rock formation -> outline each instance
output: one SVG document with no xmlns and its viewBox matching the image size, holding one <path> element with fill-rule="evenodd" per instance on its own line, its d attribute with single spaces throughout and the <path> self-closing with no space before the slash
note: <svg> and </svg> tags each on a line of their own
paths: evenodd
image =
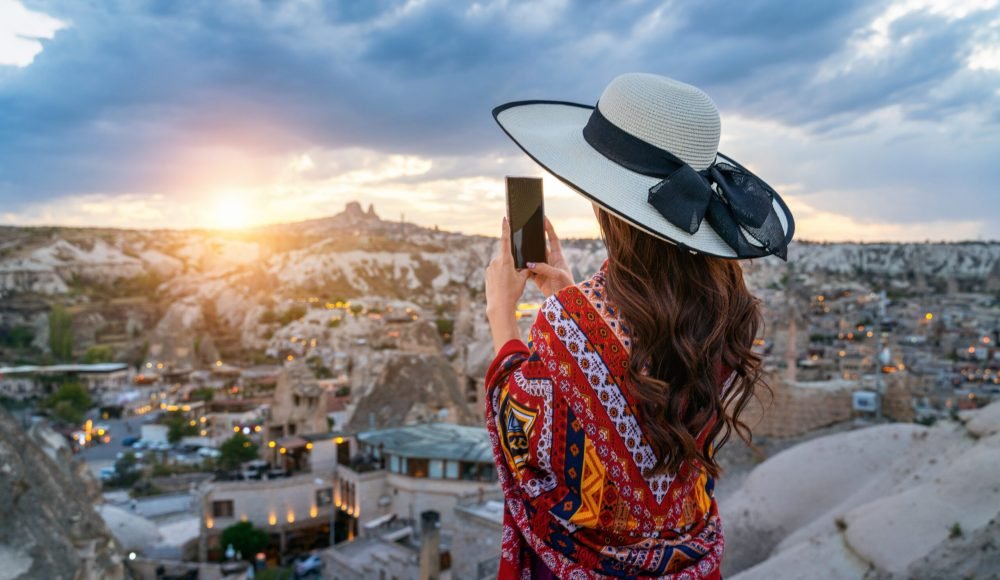
<svg viewBox="0 0 1000 580">
<path fill-rule="evenodd" d="M 785 450 L 758 466 L 731 497 L 719 499 L 727 542 L 723 571 L 726 577 L 742 580 L 785 578 L 995 578 L 1000 566 L 1000 543 L 996 540 L 1000 524 L 1000 402 L 962 416 L 964 423 L 943 422 L 931 427 L 898 423 L 875 426 L 815 439 Z"/>
<path fill-rule="evenodd" d="M 94 502 L 99 496 L 98 487 L 81 462 L 74 460 L 63 438 L 46 428 L 36 425 L 26 432 L 7 411 L 0 409 L 0 534 L 0 577 L 12 579 L 72 578 L 81 580 L 118 579 L 126 577 L 120 548 L 94 508 Z"/>
</svg>

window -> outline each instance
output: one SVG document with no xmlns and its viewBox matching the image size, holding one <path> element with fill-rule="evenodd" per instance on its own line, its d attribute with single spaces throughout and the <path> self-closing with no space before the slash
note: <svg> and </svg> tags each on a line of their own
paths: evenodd
<svg viewBox="0 0 1000 580">
<path fill-rule="evenodd" d="M 234 502 L 231 500 L 224 500 L 220 501 L 213 501 L 212 506 L 212 513 L 214 518 L 224 518 L 233 517 L 234 511 Z"/>
<path fill-rule="evenodd" d="M 293 398 L 293 403 L 295 406 L 299 406 L 301 401 L 300 396 L 298 395 L 294 395 Z"/>
<path fill-rule="evenodd" d="M 297 432 L 297 424 L 293 423 L 288 426 L 288 431 L 289 435 L 295 435 Z"/>
<path fill-rule="evenodd" d="M 460 465 L 460 479 L 465 480 L 474 480 L 478 479 L 478 464 L 472 463 L 462 462 Z"/>
<path fill-rule="evenodd" d="M 407 463 L 408 465 L 407 470 L 407 474 L 413 477 L 424 478 L 428 476 L 429 467 L 429 463 L 427 459 L 417 458 L 408 458 Z"/>
<path fill-rule="evenodd" d="M 389 462 L 390 468 L 390 472 L 395 473 L 400 473 L 400 458 L 395 455 L 390 455 Z"/>
<path fill-rule="evenodd" d="M 497 480 L 495 465 L 486 463 L 481 463 L 479 470 L 479 479 L 482 481 L 487 481 L 492 482 Z"/>
<path fill-rule="evenodd" d="M 327 505 L 333 504 L 333 488 L 322 488 L 315 491 L 316 498 L 316 503 L 317 507 L 321 507 Z"/>
<path fill-rule="evenodd" d="M 435 479 L 439 479 L 443 478 L 443 460 L 431 460 L 429 463 L 429 477 Z"/>
<path fill-rule="evenodd" d="M 454 461 L 446 461 L 446 468 L 445 477 L 449 479 L 458 479 L 459 475 L 459 466 L 458 462 Z"/>
</svg>

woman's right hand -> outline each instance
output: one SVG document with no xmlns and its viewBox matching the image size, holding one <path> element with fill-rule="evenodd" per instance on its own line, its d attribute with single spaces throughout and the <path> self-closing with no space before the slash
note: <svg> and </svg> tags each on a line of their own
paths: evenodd
<svg viewBox="0 0 1000 580">
<path fill-rule="evenodd" d="M 569 266 L 563 254 L 560 241 L 549 219 L 546 217 L 544 221 L 544 227 L 548 239 L 547 256 L 547 263 L 537 263 L 531 262 L 527 264 L 531 278 L 546 297 L 548 297 L 562 289 L 575 283 Z"/>
</svg>

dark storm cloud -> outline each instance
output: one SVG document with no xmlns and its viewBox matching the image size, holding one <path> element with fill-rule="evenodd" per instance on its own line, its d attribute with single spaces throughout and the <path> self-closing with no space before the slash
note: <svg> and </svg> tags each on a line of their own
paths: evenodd
<svg viewBox="0 0 1000 580">
<path fill-rule="evenodd" d="M 594 102 L 607 80 L 624 71 L 649 70 L 704 86 L 725 113 L 767 119 L 803 128 L 820 138 L 849 130 L 866 131 L 850 123 L 880 108 L 895 104 L 907 120 L 945 124 L 951 116 L 977 111 L 987 120 L 977 130 L 995 135 L 998 119 L 997 74 L 964 69 L 973 34 L 984 17 L 978 13 L 952 20 L 918 11 L 894 22 L 889 32 L 890 50 L 881 58 L 854 63 L 844 71 L 820 79 L 818 72 L 850 56 L 851 38 L 886 7 L 880 2 L 695 1 L 665 4 L 647 1 L 614 4 L 580 1 L 563 6 L 534 2 L 463 3 L 439 1 L 413 5 L 393 0 L 295 3 L 271 1 L 30 2 L 28 3 L 30 7 L 69 22 L 26 69 L 0 70 L 0 204 L 12 211 L 25 204 L 76 193 L 154 192 L 157 184 L 171 184 L 184 169 L 190 147 L 226 147 L 266 157 L 314 147 L 329 149 L 350 146 L 433 157 L 511 151 L 492 124 L 489 108 L 506 100 L 543 97 Z M 921 183 L 943 181 L 927 168 L 927 179 L 889 178 L 882 170 L 886 164 L 906 166 L 907 159 L 933 157 L 932 144 L 920 135 L 911 140 L 900 137 L 884 163 L 863 163 L 881 156 L 877 151 L 858 152 L 860 168 L 847 177 L 834 159 L 820 169 L 818 186 L 883 184 L 920 191 Z M 1000 171 L 992 167 L 975 176 L 963 175 L 962 186 L 983 198 Z"/>
</svg>

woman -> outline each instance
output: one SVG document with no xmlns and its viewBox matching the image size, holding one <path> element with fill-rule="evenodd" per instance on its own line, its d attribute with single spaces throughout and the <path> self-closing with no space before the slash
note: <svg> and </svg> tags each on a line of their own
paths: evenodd
<svg viewBox="0 0 1000 580">
<path fill-rule="evenodd" d="M 794 231 L 792 216 L 776 192 L 743 167 L 718 153 L 720 118 L 710 98 L 694 87 L 656 75 L 631 74 L 617 78 L 606 88 L 596 107 L 549 101 L 524 101 L 498 107 L 493 114 L 506 133 L 536 162 L 592 201 L 609 256 L 598 273 L 576 285 L 553 227 L 546 219 L 548 261 L 518 272 L 512 263 L 509 226 L 503 221 L 499 255 L 491 262 L 486 275 L 487 313 L 497 354 L 486 376 L 487 423 L 506 500 L 500 576 L 524 578 L 654 577 L 719 578 L 724 539 L 712 487 L 720 469 L 714 455 L 734 430 L 747 441 L 751 434 L 739 417 L 759 381 L 761 359 L 750 349 L 761 323 L 758 302 L 745 287 L 738 259 L 784 254 Z M 513 310 L 530 278 L 547 297 L 525 343 L 519 337 Z"/>
</svg>

